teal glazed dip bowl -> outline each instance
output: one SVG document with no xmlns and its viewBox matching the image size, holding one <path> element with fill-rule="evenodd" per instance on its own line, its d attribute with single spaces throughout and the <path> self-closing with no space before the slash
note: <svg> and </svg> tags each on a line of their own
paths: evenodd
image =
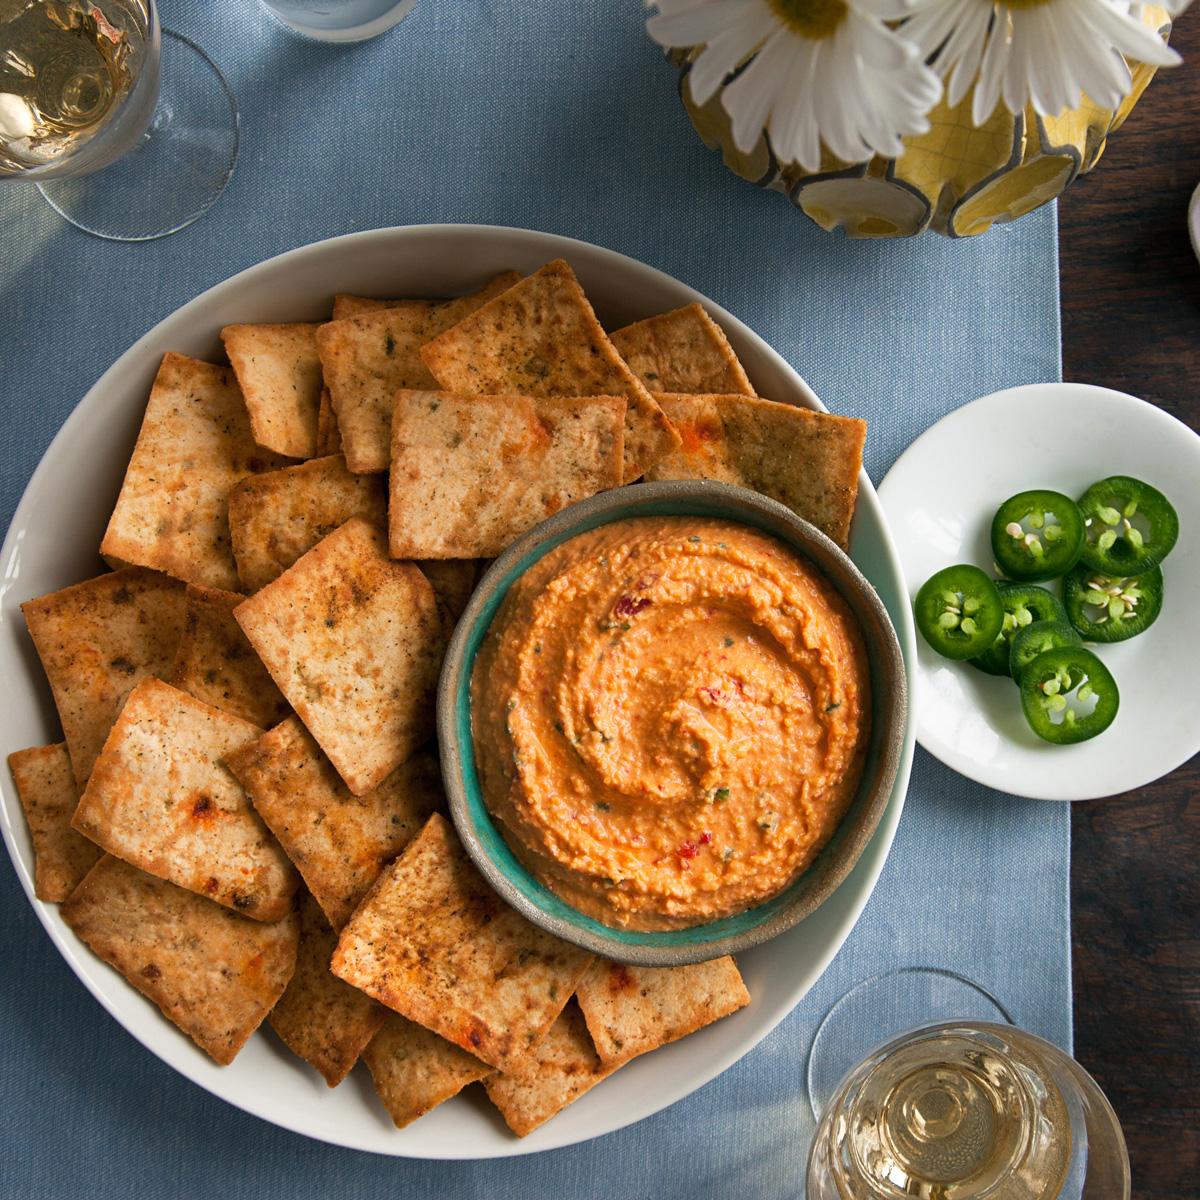
<svg viewBox="0 0 1200 1200">
<path fill-rule="evenodd" d="M 508 548 L 486 572 L 456 626 L 439 680 L 437 722 L 442 771 L 453 822 L 470 857 L 492 888 L 532 923 L 561 938 L 607 958 L 644 966 L 677 966 L 735 953 L 777 936 L 815 911 L 836 890 L 867 846 L 887 806 L 903 753 L 908 701 L 904 663 L 897 634 L 877 592 L 848 557 L 829 538 L 781 504 L 753 491 L 706 480 L 638 484 L 605 492 L 569 507 L 535 527 Z M 871 725 L 864 768 L 856 794 L 830 842 L 801 876 L 779 894 L 753 908 L 690 928 L 648 931 L 608 926 L 570 906 L 530 873 L 509 846 L 485 804 L 477 773 L 472 727 L 471 678 L 478 651 L 511 585 L 545 554 L 575 536 L 630 517 L 689 516 L 730 520 L 768 533 L 808 559 L 840 593 L 857 621 L 867 652 L 871 691 Z"/>
</svg>

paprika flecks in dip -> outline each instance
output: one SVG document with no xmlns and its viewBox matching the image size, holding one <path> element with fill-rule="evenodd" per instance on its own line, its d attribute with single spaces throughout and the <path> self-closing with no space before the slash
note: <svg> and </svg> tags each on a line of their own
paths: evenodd
<svg viewBox="0 0 1200 1200">
<path fill-rule="evenodd" d="M 856 793 L 869 734 L 869 672 L 863 640 L 848 606 L 814 565 L 776 539 L 747 526 L 719 519 L 664 517 L 626 519 L 574 537 L 546 554 L 512 585 L 479 651 L 472 679 L 473 736 L 483 796 L 515 853 L 537 878 L 572 905 L 608 925 L 644 929 L 679 928 L 714 920 L 762 903 L 795 881 L 831 836 Z"/>
</svg>

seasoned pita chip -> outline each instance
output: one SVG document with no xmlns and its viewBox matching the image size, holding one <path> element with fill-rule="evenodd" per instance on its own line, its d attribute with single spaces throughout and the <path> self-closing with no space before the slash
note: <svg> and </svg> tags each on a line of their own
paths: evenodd
<svg viewBox="0 0 1200 1200">
<path fill-rule="evenodd" d="M 282 996 L 271 1012 L 268 1020 L 275 1031 L 292 1052 L 315 1068 L 332 1088 L 343 1080 L 390 1013 L 369 997 L 333 976 L 328 966 L 337 938 L 312 896 L 305 896 L 300 909 L 300 938 L 295 971 Z"/>
<path fill-rule="evenodd" d="M 729 394 L 755 395 L 754 389 L 721 328 L 697 302 L 682 308 L 646 319 L 613 332 L 610 336 L 613 344 L 630 368 L 652 393 Z"/>
<path fill-rule="evenodd" d="M 186 621 L 170 681 L 173 685 L 200 700 L 261 727 L 272 725 L 284 718 L 289 711 L 287 703 L 253 650 L 233 616 L 233 610 L 245 597 L 239 594 L 188 585 Z"/>
<path fill-rule="evenodd" d="M 626 399 L 623 482 L 631 482 L 680 442 L 659 405 L 622 359 L 603 330 L 569 265 L 556 259 L 421 348 L 421 357 L 442 389 L 472 395 L 581 396 L 625 395 Z M 423 384 L 397 385 L 417 388 Z"/>
<path fill-rule="evenodd" d="M 426 576 L 451 619 L 457 620 L 467 605 L 480 573 L 480 563 L 476 560 L 462 560 L 447 559 L 418 561 L 417 565 Z"/>
<path fill-rule="evenodd" d="M 613 1069 L 636 1056 L 683 1037 L 720 1018 L 729 1015 L 749 1003 L 750 998 L 733 958 L 726 956 L 718 959 L 680 967 L 656 968 L 633 966 L 598 959 L 580 982 L 576 996 L 598 1055 L 605 1064 Z"/>
<path fill-rule="evenodd" d="M 545 1036 L 522 1062 L 504 1073 L 492 1075 L 483 1081 L 487 1094 L 515 1134 L 524 1137 L 561 1111 L 613 1072 L 618 1066 L 602 1064 L 590 1039 L 582 1016 L 576 1004 L 569 1003 Z"/>
<path fill-rule="evenodd" d="M 342 442 L 331 400 L 330 394 L 327 388 L 323 388 L 320 396 L 318 414 L 316 455 L 323 456 L 342 453 Z"/>
<path fill-rule="evenodd" d="M 242 586 L 252 593 L 273 580 L 322 540 L 352 517 L 361 515 L 382 528 L 386 519 L 386 481 L 383 475 L 359 475 L 349 472 L 341 455 L 334 455 L 246 479 L 230 492 L 229 517 L 233 549 Z"/>
<path fill-rule="evenodd" d="M 389 547 L 393 557 L 417 559 L 494 557 L 518 536 L 564 506 L 621 483 L 625 401 L 622 397 L 536 398 L 517 396 L 466 396 L 439 392 L 399 391 L 395 401 L 389 507 Z"/>
<path fill-rule="evenodd" d="M 165 1015 L 221 1066 L 231 1062 L 282 994 L 292 974 L 296 959 L 298 922 L 294 912 L 271 924 L 247 919 L 110 856 L 103 857 L 61 908 L 63 919 L 90 948 L 160 1008 Z"/>
<path fill-rule="evenodd" d="M 362 1054 L 381 1101 L 398 1128 L 402 1128 L 458 1093 L 464 1087 L 491 1074 L 492 1068 L 434 1033 L 396 1013 L 389 1013 L 385 1024 Z"/>
<path fill-rule="evenodd" d="M 251 798 L 256 809 L 281 844 L 334 928 L 340 931 L 384 867 L 394 859 L 420 831 L 431 813 L 445 806 L 437 760 L 431 753 L 419 752 L 391 773 L 377 788 L 359 797 L 352 794 L 299 720 L 294 716 L 225 759 Z"/>
<path fill-rule="evenodd" d="M 658 396 L 683 438 L 682 447 L 652 467 L 647 479 L 712 479 L 747 487 L 781 502 L 823 531 L 844 550 L 848 546 L 850 522 L 855 509 L 866 429 L 865 421 L 760 399 L 729 395 L 663 395 Z"/>
<path fill-rule="evenodd" d="M 337 320 L 399 306 L 416 305 L 427 306 L 432 312 L 456 304 L 456 300 L 417 300 L 405 298 L 371 298 L 338 292 L 334 298 L 332 317 Z M 520 281 L 522 275 L 515 271 L 506 271 L 496 276 L 478 293 L 473 294 L 471 298 L 482 297 L 489 300 Z"/>
<path fill-rule="evenodd" d="M 77 785 L 82 788 L 129 693 L 146 675 L 169 677 L 185 623 L 185 585 L 158 572 L 136 567 L 113 572 L 20 605 L 48 679 L 60 717 Z"/>
<path fill-rule="evenodd" d="M 498 1069 L 508 1070 L 522 1060 L 553 1024 L 591 960 L 589 954 L 536 928 L 496 896 L 471 864 L 448 822 L 436 813 L 396 862 L 381 875 L 343 931 L 331 963 L 334 974 Z"/>
<path fill-rule="evenodd" d="M 507 277 L 501 276 L 478 293 L 447 302 L 408 300 L 349 319 L 333 321 L 321 327 L 318 336 L 319 349 L 349 469 L 359 474 L 387 470 L 393 401 L 397 388 L 420 388 L 436 386 L 418 351 L 424 342 L 452 326 L 510 285 Z"/>
<path fill-rule="evenodd" d="M 267 449 L 294 458 L 311 458 L 317 454 L 319 400 L 323 389 L 322 370 L 316 343 L 317 322 L 284 324 L 248 324 L 227 326 L 221 330 L 221 338 L 245 400 L 254 441 Z"/>
<path fill-rule="evenodd" d="M 77 807 L 72 827 L 112 854 L 141 869 L 261 921 L 276 921 L 288 912 L 299 878 L 222 759 L 263 732 L 255 725 L 210 706 L 158 680 L 148 677 L 133 691 L 108 738 Z"/>
<path fill-rule="evenodd" d="M 65 743 L 16 751 L 8 756 L 8 762 L 29 827 L 35 860 L 34 879 L 36 896 L 43 901 L 60 902 L 67 898 L 100 857 L 102 850 L 70 828 L 78 797 L 74 778 Z"/>
<path fill-rule="evenodd" d="M 247 410 L 231 369 L 168 352 L 160 365 L 130 464 L 100 549 L 102 554 L 130 563 L 154 568 L 191 583 L 230 590 L 238 588 L 236 567 L 230 545 L 227 511 L 229 491 L 242 477 L 286 465 L 286 460 L 259 447 L 252 436 Z"/>
<path fill-rule="evenodd" d="M 415 565 L 389 560 L 384 534 L 364 518 L 355 517 L 315 546 L 291 568 L 238 607 L 234 614 L 277 684 L 352 792 L 361 796 L 377 787 L 431 735 L 433 726 L 433 698 L 447 639 L 447 626 L 430 583 Z"/>
</svg>

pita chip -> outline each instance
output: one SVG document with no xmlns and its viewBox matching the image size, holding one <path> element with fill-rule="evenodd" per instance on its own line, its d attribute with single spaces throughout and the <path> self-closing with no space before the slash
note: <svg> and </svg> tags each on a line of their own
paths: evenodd
<svg viewBox="0 0 1200 1200">
<path fill-rule="evenodd" d="M 299 912 L 300 930 L 295 970 L 281 998 L 268 1015 L 271 1026 L 291 1051 L 318 1071 L 332 1088 L 343 1080 L 390 1013 L 363 993 L 334 977 L 328 966 L 337 938 L 312 896 L 305 896 Z"/>
<path fill-rule="evenodd" d="M 337 320 L 395 307 L 411 306 L 424 306 L 431 312 L 443 311 L 463 300 L 490 299 L 520 281 L 522 275 L 515 271 L 505 271 L 496 276 L 478 292 L 457 300 L 449 299 L 372 298 L 342 293 L 335 294 L 332 315 L 333 319 Z"/>
<path fill-rule="evenodd" d="M 107 855 L 97 863 L 60 910 L 65 922 L 96 954 L 112 966 L 221 1066 L 231 1062 L 282 994 L 292 974 L 296 958 L 298 922 L 294 912 L 275 923 L 255 922 Z"/>
<path fill-rule="evenodd" d="M 491 1075 L 483 1081 L 489 1099 L 497 1108 L 510 1128 L 519 1136 L 524 1137 L 561 1111 L 613 1072 L 617 1066 L 601 1062 L 591 1041 L 581 1013 L 575 1003 L 570 1003 L 526 1059 L 504 1073 Z"/>
<path fill-rule="evenodd" d="M 403 391 L 397 393 L 393 429 L 389 509 L 389 547 L 393 557 L 425 559 L 493 557 L 535 524 L 569 504 L 621 483 L 625 403 L 624 397 L 542 398 Z"/>
<path fill-rule="evenodd" d="M 70 827 L 78 797 L 70 760 L 64 743 L 16 751 L 7 757 L 30 832 L 35 862 L 34 877 L 35 893 L 39 900 L 58 903 L 66 899 L 101 856 L 102 851 Z"/>
<path fill-rule="evenodd" d="M 252 593 L 272 581 L 329 534 L 355 516 L 361 515 L 382 528 L 386 520 L 386 481 L 383 475 L 359 475 L 349 472 L 341 455 L 333 455 L 247 478 L 232 489 L 229 500 L 229 519 L 233 550 L 242 587 Z"/>
<path fill-rule="evenodd" d="M 185 585 L 158 572 L 136 567 L 114 572 L 23 603 L 21 609 L 53 692 L 78 788 L 82 788 L 129 693 L 147 674 L 166 678 L 171 672 L 185 621 Z"/>
<path fill-rule="evenodd" d="M 436 813 L 396 862 L 380 876 L 341 934 L 331 965 L 337 976 L 500 1070 L 508 1070 L 521 1061 L 545 1034 L 568 1000 L 592 958 L 587 953 L 536 928 L 506 904 L 483 882 L 445 818 Z"/>
<path fill-rule="evenodd" d="M 357 473 L 384 471 L 388 466 L 391 416 L 395 393 L 398 388 L 427 388 L 436 384 L 420 356 L 420 346 L 438 333 L 449 328 L 510 285 L 509 276 L 499 276 L 479 292 L 448 302 L 416 300 L 397 301 L 393 306 L 365 312 L 359 316 L 326 323 L 317 334 L 319 350 L 349 469 Z"/>
<path fill-rule="evenodd" d="M 363 517 L 355 517 L 317 544 L 282 575 L 235 609 L 235 616 L 280 689 L 352 792 L 361 796 L 379 786 L 406 759 L 433 733 L 433 698 L 449 631 L 431 584 L 415 565 L 389 559 L 384 534 Z"/>
<path fill-rule="evenodd" d="M 120 561 L 158 569 L 184 581 L 234 591 L 239 583 L 230 543 L 227 513 L 228 493 L 246 475 L 286 465 L 286 460 L 263 449 L 254 441 L 244 400 L 231 369 L 169 353 L 163 357 L 113 515 L 101 545 L 101 553 Z"/>
<path fill-rule="evenodd" d="M 862 420 L 750 397 L 731 395 L 662 395 L 658 397 L 682 436 L 682 445 L 648 471 L 648 479 L 712 479 L 750 488 L 781 502 L 821 530 L 844 549 L 848 548 L 850 524 L 854 512 L 867 424 Z"/>
<path fill-rule="evenodd" d="M 627 366 L 603 330 L 568 263 L 556 259 L 429 342 L 421 350 L 421 356 L 442 390 L 473 395 L 575 396 L 625 396 L 628 401 L 625 417 L 623 482 L 632 482 L 680 442 L 656 400 Z"/>
<path fill-rule="evenodd" d="M 317 323 L 295 323 L 287 324 L 246 324 L 225 326 L 220 335 L 244 397 L 254 441 L 267 449 L 293 458 L 312 458 L 317 452 L 318 416 L 323 380 L 316 342 Z"/>
<path fill-rule="evenodd" d="M 652 393 L 727 394 L 755 395 L 754 389 L 721 328 L 697 302 L 679 309 L 652 317 L 615 331 L 610 336 L 613 344 L 630 368 Z"/>
<path fill-rule="evenodd" d="M 492 1068 L 434 1033 L 396 1013 L 389 1013 L 386 1022 L 362 1054 L 381 1101 L 398 1128 L 402 1128 L 458 1093 L 467 1085 L 491 1074 Z"/>
<path fill-rule="evenodd" d="M 302 723 L 293 716 L 259 738 L 229 755 L 226 761 L 251 798 L 255 808 L 284 849 L 335 930 L 342 928 L 384 867 L 394 859 L 420 831 L 431 812 L 445 807 L 436 757 L 423 750 L 398 767 L 374 789 L 359 797 L 352 794 Z"/>
<path fill-rule="evenodd" d="M 186 620 L 170 680 L 173 685 L 200 700 L 261 727 L 269 726 L 283 719 L 289 711 L 288 706 L 234 618 L 233 610 L 245 597 L 240 594 L 188 585 Z"/>
<path fill-rule="evenodd" d="M 451 619 L 456 621 L 466 607 L 481 572 L 481 563 L 476 560 L 421 560 L 416 564 L 426 576 Z"/>
<path fill-rule="evenodd" d="M 320 457 L 342 453 L 342 443 L 329 391 L 323 387 L 320 398 L 318 412 L 316 456 Z"/>
<path fill-rule="evenodd" d="M 581 980 L 576 996 L 594 1046 L 604 1064 L 613 1069 L 636 1056 L 674 1041 L 742 1008 L 751 1000 L 733 958 L 727 957 L 680 967 L 650 968 L 597 960 Z"/>
<path fill-rule="evenodd" d="M 259 727 L 206 704 L 158 680 L 148 677 L 132 692 L 106 742 L 76 809 L 72 827 L 112 854 L 145 871 L 260 921 L 276 921 L 289 911 L 299 877 L 222 760 L 230 752 L 261 734 Z"/>
</svg>

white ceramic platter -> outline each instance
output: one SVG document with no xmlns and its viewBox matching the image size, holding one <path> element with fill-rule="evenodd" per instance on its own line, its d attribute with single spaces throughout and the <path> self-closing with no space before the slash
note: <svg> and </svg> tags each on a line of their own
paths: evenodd
<svg viewBox="0 0 1200 1200">
<path fill-rule="evenodd" d="M 53 704 L 18 608 L 19 602 L 95 575 L 104 568 L 96 552 L 127 464 L 159 359 L 168 349 L 203 358 L 220 357 L 219 329 L 229 323 L 326 319 L 334 291 L 379 295 L 453 295 L 472 289 L 505 268 L 527 272 L 560 255 L 570 260 L 600 316 L 611 327 L 700 299 L 723 327 L 762 394 L 812 407 L 821 406 L 803 380 L 752 331 L 684 284 L 621 255 L 566 238 L 496 227 L 430 226 L 375 231 L 335 238 L 284 254 L 233 277 L 180 308 L 122 355 L 83 399 L 50 447 L 26 490 L 3 546 L 0 581 L 0 673 L 8 692 L 0 720 L 3 753 L 60 738 Z M 753 1001 L 745 1010 L 621 1070 L 531 1136 L 518 1141 L 473 1089 L 398 1132 L 375 1099 L 363 1066 L 333 1091 L 263 1027 L 230 1067 L 219 1068 L 67 930 L 55 907 L 33 900 L 31 844 L 8 771 L 0 772 L 0 825 L 17 871 L 44 927 L 76 974 L 117 1021 L 163 1061 L 221 1098 L 277 1125 L 335 1144 L 399 1156 L 453 1159 L 514 1155 L 572 1144 L 626 1126 L 686 1096 L 753 1049 L 809 990 L 846 939 L 875 885 L 895 833 L 911 766 L 913 735 L 911 722 L 893 798 L 875 837 L 847 880 L 821 909 L 787 934 L 742 956 L 741 965 Z M 852 538 L 852 557 L 880 592 L 898 631 L 910 672 L 916 650 L 901 572 L 877 497 L 864 473 Z"/>
<path fill-rule="evenodd" d="M 1131 475 L 1153 484 L 1169 498 L 1180 515 L 1180 539 L 1163 565 L 1165 600 L 1159 620 L 1143 634 L 1120 644 L 1091 646 L 1114 674 L 1122 699 L 1117 719 L 1099 738 L 1072 746 L 1056 746 L 1038 739 L 1025 722 L 1013 682 L 940 657 L 919 636 L 915 688 L 918 742 L 951 768 L 986 785 L 1020 796 L 1071 801 L 1117 794 L 1153 782 L 1200 751 L 1200 647 L 1195 626 L 1196 596 L 1200 594 L 1200 437 L 1169 414 L 1132 396 L 1093 386 L 1073 383 L 1023 386 L 986 396 L 948 415 L 913 443 L 888 474 L 878 491 L 903 563 L 910 598 L 930 574 L 953 563 L 969 562 L 991 570 L 990 521 L 1001 502 L 1019 491 L 1042 487 L 1078 497 L 1092 483 L 1111 474 Z"/>
</svg>

